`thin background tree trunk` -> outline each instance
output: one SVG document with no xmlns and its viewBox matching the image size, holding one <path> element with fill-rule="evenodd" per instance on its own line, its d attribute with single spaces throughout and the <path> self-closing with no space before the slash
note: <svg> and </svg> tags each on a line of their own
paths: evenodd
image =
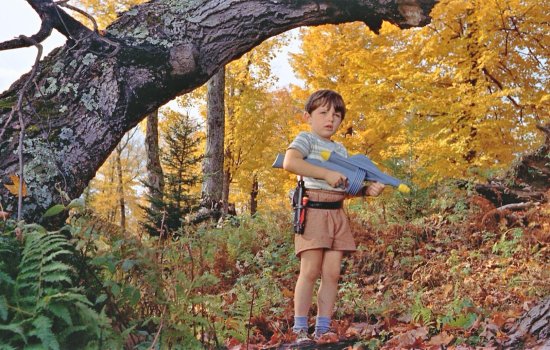
<svg viewBox="0 0 550 350">
<path fill-rule="evenodd" d="M 258 180 L 256 175 L 254 175 L 250 194 L 250 214 L 253 215 L 256 213 L 257 209 L 257 203 L 258 205 L 257 198 L 259 190 L 259 185 Z"/>
<path fill-rule="evenodd" d="M 165 184 L 163 170 L 160 161 L 159 134 L 158 131 L 158 109 L 147 116 L 145 146 L 147 157 L 146 170 L 147 168 L 147 185 L 150 197 L 153 199 L 151 203 L 161 203 L 163 196 Z"/>
<path fill-rule="evenodd" d="M 125 206 L 124 190 L 123 179 L 122 163 L 121 160 L 123 148 L 119 144 L 116 148 L 116 153 L 115 158 L 116 168 L 117 190 L 120 214 L 120 226 L 124 231 L 126 227 Z"/>
<path fill-rule="evenodd" d="M 220 205 L 223 199 L 224 153 L 225 115 L 225 102 L 224 98 L 225 88 L 225 69 L 223 66 L 209 81 L 207 87 L 207 131 L 205 157 L 203 164 L 203 174 L 204 178 L 202 187 L 201 202 L 202 206 L 213 209 Z"/>
</svg>

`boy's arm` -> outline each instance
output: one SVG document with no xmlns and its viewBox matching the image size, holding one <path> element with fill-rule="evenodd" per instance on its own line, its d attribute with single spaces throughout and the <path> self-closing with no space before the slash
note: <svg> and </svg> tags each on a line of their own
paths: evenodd
<svg viewBox="0 0 550 350">
<path fill-rule="evenodd" d="M 295 149 L 288 149 L 285 154 L 283 165 L 283 168 L 288 171 L 298 175 L 325 180 L 331 187 L 345 187 L 347 183 L 347 178 L 338 172 L 311 164 L 305 161 L 301 152 Z"/>
</svg>

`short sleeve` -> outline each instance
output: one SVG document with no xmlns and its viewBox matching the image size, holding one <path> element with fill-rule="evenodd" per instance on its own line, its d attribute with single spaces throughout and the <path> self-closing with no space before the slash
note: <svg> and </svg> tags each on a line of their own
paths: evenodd
<svg viewBox="0 0 550 350">
<path fill-rule="evenodd" d="M 312 151 L 312 143 L 307 133 L 303 132 L 300 132 L 287 148 L 288 149 L 295 149 L 299 151 L 305 157 L 307 157 Z"/>
</svg>

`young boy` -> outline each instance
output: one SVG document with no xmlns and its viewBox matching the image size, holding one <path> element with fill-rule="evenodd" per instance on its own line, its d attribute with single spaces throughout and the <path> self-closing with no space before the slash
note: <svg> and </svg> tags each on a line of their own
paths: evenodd
<svg viewBox="0 0 550 350">
<path fill-rule="evenodd" d="M 310 202 L 325 202 L 307 208 L 304 233 L 295 235 L 295 251 L 300 260 L 300 273 L 296 284 L 294 301 L 295 317 L 293 330 L 297 335 L 297 343 L 311 342 L 308 332 L 308 313 L 311 305 L 314 285 L 320 275 L 321 281 L 317 296 L 317 313 L 314 340 L 330 333 L 330 323 L 337 293 L 342 258 L 345 252 L 354 252 L 356 248 L 347 217 L 342 207 L 342 202 L 347 196 L 345 192 L 347 178 L 341 173 L 307 163 L 304 158 L 323 160 L 320 151 L 333 151 L 342 156 L 347 157 L 347 151 L 344 146 L 331 140 L 344 118 L 346 110 L 343 98 L 336 92 L 329 90 L 318 90 L 310 96 L 305 107 L 304 117 L 310 125 L 311 131 L 300 133 L 289 146 L 286 152 L 283 166 L 285 170 L 304 177 L 306 191 Z M 378 196 L 384 188 L 383 184 L 375 182 L 362 191 L 365 195 Z"/>
</svg>

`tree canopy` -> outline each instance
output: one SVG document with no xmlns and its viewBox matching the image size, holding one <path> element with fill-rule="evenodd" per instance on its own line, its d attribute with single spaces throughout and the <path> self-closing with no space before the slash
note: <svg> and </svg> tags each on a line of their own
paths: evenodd
<svg viewBox="0 0 550 350">
<path fill-rule="evenodd" d="M 10 176 L 19 175 L 28 190 L 22 206 L 24 219 L 37 219 L 50 206 L 79 196 L 100 166 L 125 134 L 149 113 L 176 96 L 192 90 L 207 81 L 218 68 L 239 57 L 269 37 L 300 26 L 361 21 L 377 32 L 384 20 L 403 28 L 426 25 L 429 21 L 429 12 L 437 1 L 324 1 L 276 2 L 266 0 L 178 2 L 167 0 L 156 0 L 139 5 L 124 13 L 102 32 L 90 30 L 60 8 L 61 4 L 48 0 L 27 0 L 42 18 L 42 26 L 37 34 L 29 38 L 23 36 L 0 44 L 0 51 L 38 44 L 55 28 L 68 38 L 67 43 L 42 60 L 31 73 L 25 74 L 0 96 L 0 178 L 3 184 L 11 184 Z M 5 210 L 15 212 L 17 197 L 4 186 L 0 186 L 0 200 Z"/>
</svg>

